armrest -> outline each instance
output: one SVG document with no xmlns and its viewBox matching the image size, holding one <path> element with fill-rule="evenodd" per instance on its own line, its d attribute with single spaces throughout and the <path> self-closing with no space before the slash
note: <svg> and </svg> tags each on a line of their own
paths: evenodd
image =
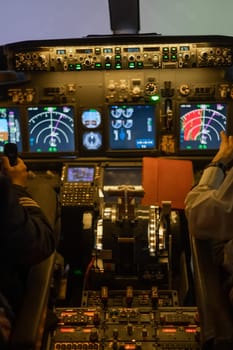
<svg viewBox="0 0 233 350">
<path fill-rule="evenodd" d="M 22 308 L 16 321 L 16 324 L 12 336 L 12 341 L 11 348 L 14 349 L 32 350 L 37 349 L 42 339 L 49 295 L 51 282 L 56 254 L 56 251 L 46 259 L 40 263 L 32 267 L 29 274 L 26 286 L 26 291 Z"/>
<path fill-rule="evenodd" d="M 229 301 L 228 302 L 228 297 L 222 286 L 221 275 L 220 269 L 213 261 L 212 249 L 209 241 L 205 240 L 199 240 L 192 237 L 190 238 L 194 272 L 194 280 L 196 292 L 196 300 L 200 315 L 201 337 L 203 346 L 209 342 L 215 344 L 214 349 L 218 349 L 217 344 L 228 344 L 230 341 L 232 347 L 233 333 L 233 311 Z"/>
</svg>

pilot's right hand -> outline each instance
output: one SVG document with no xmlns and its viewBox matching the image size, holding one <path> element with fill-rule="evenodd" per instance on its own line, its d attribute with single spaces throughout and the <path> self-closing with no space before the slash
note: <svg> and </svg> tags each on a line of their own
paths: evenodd
<svg viewBox="0 0 233 350">
<path fill-rule="evenodd" d="M 11 323 L 9 319 L 7 317 L 1 307 L 0 310 L 0 331 L 3 337 L 5 342 L 8 343 L 9 339 L 10 339 L 11 329 Z"/>
<path fill-rule="evenodd" d="M 2 173 L 10 178 L 13 184 L 19 185 L 25 187 L 27 183 L 28 174 L 26 165 L 22 159 L 18 157 L 17 160 L 17 164 L 13 166 L 10 165 L 8 157 L 4 156 L 2 156 L 2 165 L 1 167 Z"/>
<path fill-rule="evenodd" d="M 221 142 L 219 150 L 216 154 L 212 161 L 213 162 L 217 162 L 221 163 L 226 166 L 233 160 L 233 137 L 232 135 L 228 136 L 222 131 L 220 135 L 221 137 Z"/>
</svg>

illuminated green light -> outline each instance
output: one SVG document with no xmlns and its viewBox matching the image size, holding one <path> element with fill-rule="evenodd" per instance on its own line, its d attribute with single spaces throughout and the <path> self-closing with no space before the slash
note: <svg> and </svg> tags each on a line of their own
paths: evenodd
<svg viewBox="0 0 233 350">
<path fill-rule="evenodd" d="M 130 69 L 134 69 L 135 67 L 135 63 L 134 62 L 130 62 L 128 66 Z"/>
<path fill-rule="evenodd" d="M 102 68 L 102 64 L 100 63 L 95 63 L 95 68 L 97 69 L 101 69 Z"/>
<path fill-rule="evenodd" d="M 199 144 L 198 149 L 207 149 L 207 145 L 200 145 Z"/>
<path fill-rule="evenodd" d="M 75 70 L 81 70 L 82 68 L 81 64 L 76 64 L 75 66 Z"/>
<path fill-rule="evenodd" d="M 210 104 L 202 103 L 204 104 L 197 104 L 197 107 L 202 109 L 206 108 L 210 108 Z"/>
<path fill-rule="evenodd" d="M 137 62 L 137 67 L 139 68 L 143 68 L 143 62 Z"/>
<path fill-rule="evenodd" d="M 74 65 L 73 64 L 69 64 L 68 67 L 69 70 L 74 70 Z"/>
<path fill-rule="evenodd" d="M 107 69 L 111 69 L 111 63 L 105 63 L 105 68 Z"/>
<path fill-rule="evenodd" d="M 121 69 L 122 67 L 120 62 L 117 62 L 115 65 L 116 70 L 117 69 Z"/>
<path fill-rule="evenodd" d="M 44 107 L 43 110 L 46 111 L 50 111 L 48 112 L 54 111 L 58 108 L 57 107 L 51 106 L 47 107 Z"/>
<path fill-rule="evenodd" d="M 158 95 L 154 95 L 150 97 L 150 99 L 152 102 L 156 102 L 160 100 L 160 96 Z"/>
</svg>

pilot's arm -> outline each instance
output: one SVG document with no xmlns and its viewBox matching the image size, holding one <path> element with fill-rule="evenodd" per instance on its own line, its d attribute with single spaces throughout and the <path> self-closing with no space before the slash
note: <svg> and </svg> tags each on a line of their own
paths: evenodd
<svg viewBox="0 0 233 350">
<path fill-rule="evenodd" d="M 228 240 L 233 239 L 233 167 L 225 174 L 225 169 L 232 160 L 233 158 L 233 136 L 227 136 L 222 131 L 221 136 L 221 144 L 219 150 L 209 165 L 204 171 L 198 185 L 189 192 L 185 200 L 185 210 L 189 228 L 189 232 L 194 236 L 201 239 Z"/>
<path fill-rule="evenodd" d="M 41 261 L 50 255 L 55 250 L 55 240 L 53 230 L 38 204 L 29 195 L 25 188 L 27 180 L 27 170 L 24 162 L 19 158 L 16 166 L 11 167 L 7 158 L 2 156 L 2 171 L 5 176 L 1 176 L 1 188 L 4 188 L 3 195 L 6 198 L 4 202 L 0 200 L 1 231 L 2 231 L 1 257 L 5 262 L 9 259 L 12 264 L 12 260 L 16 263 L 30 266 Z"/>
</svg>

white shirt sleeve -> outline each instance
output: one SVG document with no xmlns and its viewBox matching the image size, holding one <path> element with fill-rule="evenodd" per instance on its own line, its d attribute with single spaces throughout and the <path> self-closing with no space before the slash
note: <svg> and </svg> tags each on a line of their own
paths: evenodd
<svg viewBox="0 0 233 350">
<path fill-rule="evenodd" d="M 194 236 L 201 239 L 211 239 L 224 240 L 233 239 L 233 167 L 224 178 L 223 170 L 217 167 L 210 167 L 205 169 L 198 185 L 191 190 L 186 197 L 185 202 L 185 211 L 188 222 L 189 232 Z"/>
</svg>

